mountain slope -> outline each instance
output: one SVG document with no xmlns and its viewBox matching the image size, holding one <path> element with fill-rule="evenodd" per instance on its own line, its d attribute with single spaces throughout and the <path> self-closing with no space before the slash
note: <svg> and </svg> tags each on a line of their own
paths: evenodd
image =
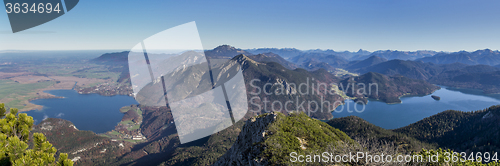
<svg viewBox="0 0 500 166">
<path fill-rule="evenodd" d="M 474 66 L 468 66 L 464 68 L 456 70 L 452 70 L 443 72 L 436 76 L 432 77 L 429 81 L 430 82 L 438 84 L 447 86 L 463 88 L 480 89 L 485 93 L 500 93 L 500 69 L 498 68 L 486 65 L 476 65 Z"/>
<path fill-rule="evenodd" d="M 121 142 L 113 141 L 109 138 L 98 135 L 90 131 L 80 131 L 70 122 L 66 120 L 53 118 L 48 118 L 41 122 L 33 128 L 32 133 L 40 132 L 44 134 L 49 142 L 58 149 L 58 152 L 68 153 L 68 158 L 73 160 L 76 165 L 106 165 L 106 158 L 114 158 L 126 153 L 133 145 L 125 141 Z"/>
<path fill-rule="evenodd" d="M 249 57 L 249 58 L 258 62 L 276 62 L 285 67 L 288 69 L 293 70 L 299 67 L 299 66 L 284 59 L 280 56 L 276 54 L 272 53 L 268 52 L 270 53 L 264 53 L 256 55 L 250 56 Z"/>
<path fill-rule="evenodd" d="M 128 57 L 129 51 L 123 51 L 125 52 L 107 53 L 102 55 L 97 58 L 90 60 L 90 62 L 101 63 L 111 64 L 116 63 L 128 63 Z"/>
<path fill-rule="evenodd" d="M 290 153 L 295 152 L 303 155 L 328 151 L 330 147 L 340 146 L 336 143 L 342 142 L 352 146 L 356 146 L 356 143 L 341 131 L 332 127 L 325 123 L 318 120 L 312 119 L 303 113 L 295 113 L 288 116 L 278 113 L 271 113 L 255 117 L 247 121 L 242 130 L 235 143 L 214 165 L 287 165 L 292 164 L 291 160 Z"/>
<path fill-rule="evenodd" d="M 396 76 L 401 75 L 410 78 L 428 81 L 430 83 L 460 88 L 465 88 L 478 89 L 482 90 L 486 93 L 500 93 L 500 68 L 494 67 L 487 65 L 467 65 L 462 63 L 442 64 L 425 63 L 420 61 L 389 60 L 389 61 L 362 68 L 352 68 L 349 70 L 361 73 L 374 72 L 380 73 L 391 76 Z"/>
<path fill-rule="evenodd" d="M 128 67 L 128 57 L 129 51 L 125 51 L 123 52 L 107 53 L 100 56 L 89 61 L 92 63 L 107 65 L 111 73 L 112 72 L 118 72 L 120 73 L 119 77 L 117 81 L 119 83 L 124 83 L 130 85 L 131 85 Z"/>
<path fill-rule="evenodd" d="M 417 61 L 392 60 L 384 62 L 378 64 L 363 68 L 353 70 L 361 73 L 374 72 L 381 73 L 387 75 L 402 75 L 409 78 L 424 80 L 427 80 L 436 75 L 444 71 L 459 69 L 463 68 L 468 65 L 458 63 L 439 65 Z"/>
<path fill-rule="evenodd" d="M 500 106 L 493 106 L 487 109 L 473 112 L 464 112 L 451 110 L 445 111 L 404 127 L 394 130 L 396 132 L 402 133 L 425 142 L 436 143 L 441 147 L 449 148 L 458 151 L 462 151 L 475 152 L 479 151 L 486 152 L 498 152 L 500 149 L 500 140 L 498 139 L 500 136 Z"/>
<path fill-rule="evenodd" d="M 348 116 L 350 117 L 334 118 L 326 123 L 344 132 L 353 139 L 358 140 L 375 140 L 375 142 L 387 142 L 392 143 L 396 146 L 402 151 L 406 151 L 408 152 L 415 151 L 419 151 L 423 148 L 429 149 L 433 149 L 436 147 L 425 143 L 424 143 L 412 137 L 410 137 L 405 134 L 395 132 L 391 130 L 384 129 L 380 127 L 374 125 L 361 118 L 354 116 Z"/>
<path fill-rule="evenodd" d="M 418 80 L 407 78 L 403 76 L 386 76 L 378 73 L 370 72 L 363 75 L 355 77 L 348 78 L 341 81 L 339 85 L 340 89 L 346 93 L 346 95 L 358 98 L 366 98 L 366 97 L 383 101 L 387 103 L 399 103 L 402 101 L 398 98 L 404 95 L 426 95 L 431 93 L 440 88 L 428 83 L 422 80 Z"/>
<path fill-rule="evenodd" d="M 347 65 L 346 69 L 360 69 L 371 66 L 388 61 L 387 59 L 379 57 L 374 55 L 364 60 L 358 61 L 353 61 L 349 62 L 348 67 Z"/>
<path fill-rule="evenodd" d="M 260 63 L 252 60 L 244 55 L 239 55 L 233 59 L 243 64 L 243 72 L 245 79 L 248 95 L 250 110 L 255 113 L 264 113 L 274 111 L 286 113 L 286 110 L 297 110 L 307 112 L 312 117 L 320 119 L 328 119 L 333 118 L 328 107 L 322 107 L 322 110 L 312 111 L 317 108 L 313 105 L 310 110 L 299 103 L 310 101 L 322 101 L 321 99 L 335 103 L 335 101 L 343 101 L 343 98 L 339 95 L 335 94 L 315 93 L 312 92 L 314 87 L 311 84 L 317 85 L 322 83 L 328 85 L 332 83 L 340 81 L 340 79 L 331 74 L 327 70 L 321 69 L 312 72 L 302 69 L 289 70 L 275 62 Z M 280 108 L 277 104 L 275 108 L 269 103 L 278 102 L 283 104 L 289 101 L 293 101 L 293 104 L 289 104 Z M 298 86 L 301 84 L 310 84 L 307 86 Z"/>
</svg>

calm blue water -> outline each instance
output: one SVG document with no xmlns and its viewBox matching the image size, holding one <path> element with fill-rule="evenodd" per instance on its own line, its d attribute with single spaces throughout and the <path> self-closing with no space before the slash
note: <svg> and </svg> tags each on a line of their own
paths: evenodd
<svg viewBox="0 0 500 166">
<path fill-rule="evenodd" d="M 335 118 L 353 115 L 360 117 L 378 126 L 388 129 L 393 129 L 405 126 L 446 110 L 451 110 L 472 111 L 484 109 L 494 105 L 500 104 L 500 94 L 484 94 L 478 90 L 448 88 L 443 86 L 431 95 L 441 96 L 441 100 L 437 101 L 431 98 L 430 95 L 424 96 L 402 97 L 403 104 L 387 104 L 383 102 L 372 100 L 363 109 L 363 105 L 356 104 L 350 100 L 346 100 L 346 105 L 340 106 L 332 113 Z M 42 110 L 35 110 L 27 112 L 29 115 L 34 117 L 36 125 L 46 117 L 66 119 L 74 123 L 79 130 L 90 130 L 97 133 L 102 133 L 112 130 L 124 115 L 119 112 L 120 107 L 137 103 L 132 96 L 115 96 L 109 97 L 96 94 L 79 94 L 73 90 L 53 90 L 47 92 L 54 95 L 66 97 L 62 99 L 43 99 L 32 101 L 32 103 L 45 106 Z M 358 113 L 355 108 L 362 112 Z"/>
<path fill-rule="evenodd" d="M 449 110 L 472 111 L 485 109 L 491 106 L 500 104 L 500 94 L 489 94 L 487 95 L 478 90 L 464 89 L 457 89 L 440 86 L 443 87 L 432 94 L 441 97 L 441 100 L 437 101 L 430 97 L 431 95 L 424 96 L 402 97 L 402 104 L 387 104 L 383 102 L 374 100 L 369 100 L 363 111 L 363 105 L 354 103 L 352 100 L 346 100 L 346 105 L 340 106 L 332 113 L 335 118 L 353 115 L 364 119 L 371 123 L 386 129 L 393 129 L 405 126 L 441 112 L 444 111 Z M 356 112 L 356 109 L 363 112 L 360 113 Z"/>
<path fill-rule="evenodd" d="M 127 96 L 101 96 L 97 94 L 79 94 L 73 90 L 53 90 L 45 92 L 58 96 L 66 97 L 61 99 L 56 98 L 52 99 L 43 99 L 31 101 L 31 103 L 44 106 L 43 110 L 33 110 L 26 113 L 35 119 L 35 124 L 37 124 L 45 118 L 59 118 L 69 120 L 80 130 L 89 130 L 98 133 L 103 133 L 112 130 L 122 118 L 123 114 L 119 112 L 119 109 L 124 106 L 133 104 L 137 104 L 133 97 Z"/>
</svg>

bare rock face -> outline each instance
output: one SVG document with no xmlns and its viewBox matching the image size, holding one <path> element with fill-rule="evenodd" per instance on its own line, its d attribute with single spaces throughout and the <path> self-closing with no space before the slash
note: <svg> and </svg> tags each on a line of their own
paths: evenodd
<svg viewBox="0 0 500 166">
<path fill-rule="evenodd" d="M 269 124 L 273 123 L 277 119 L 278 113 L 274 113 L 265 114 L 261 116 L 255 117 L 247 121 L 242 130 L 236 141 L 230 149 L 221 157 L 218 160 L 214 165 L 248 165 L 255 166 L 264 165 L 268 165 L 269 163 L 258 156 L 264 149 L 264 147 L 255 146 L 258 142 L 263 142 L 267 133 L 267 129 Z"/>
</svg>

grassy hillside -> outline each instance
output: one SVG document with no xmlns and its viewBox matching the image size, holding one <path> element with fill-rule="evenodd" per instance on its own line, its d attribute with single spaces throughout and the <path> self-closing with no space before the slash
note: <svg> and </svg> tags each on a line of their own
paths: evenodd
<svg viewBox="0 0 500 166">
<path fill-rule="evenodd" d="M 313 153 L 331 151 L 332 148 L 343 146 L 350 146 L 354 147 L 358 145 L 343 132 L 330 126 L 327 124 L 318 120 L 312 119 L 303 113 L 293 113 L 287 116 L 280 113 L 270 113 L 257 116 L 247 121 L 234 145 L 227 151 L 225 155 L 218 159 L 216 165 L 239 164 L 244 165 L 248 164 L 253 165 L 288 165 L 292 164 L 290 155 L 293 151 L 299 155 L 315 154 Z"/>
<path fill-rule="evenodd" d="M 292 152 L 297 152 L 300 154 L 310 154 L 316 151 L 326 151 L 328 146 L 334 145 L 338 142 L 346 142 L 352 144 L 356 143 L 344 133 L 336 128 L 332 127 L 325 123 L 315 119 L 312 119 L 303 113 L 297 113 L 286 116 L 279 114 L 278 115 L 275 122 L 269 125 L 268 130 L 269 136 L 262 142 L 256 145 L 266 147 L 262 154 L 261 154 L 263 158 L 267 158 L 270 162 L 275 163 L 286 164 L 290 162 L 289 154 Z"/>
</svg>

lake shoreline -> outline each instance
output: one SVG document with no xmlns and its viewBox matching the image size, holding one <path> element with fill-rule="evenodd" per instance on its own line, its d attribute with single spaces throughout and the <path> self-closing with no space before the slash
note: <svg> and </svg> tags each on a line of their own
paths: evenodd
<svg viewBox="0 0 500 166">
<path fill-rule="evenodd" d="M 470 111 L 482 110 L 491 106 L 500 104 L 500 95 L 495 95 L 480 93 L 476 90 L 459 90 L 445 86 L 438 85 L 440 89 L 426 95 L 413 95 L 401 96 L 401 103 L 392 104 L 373 99 L 369 99 L 369 104 L 363 105 L 355 104 L 352 100 L 346 99 L 343 105 L 349 105 L 342 107 L 337 107 L 332 113 L 333 117 L 337 118 L 349 116 L 357 116 L 366 120 L 369 122 L 386 129 L 394 129 L 405 126 L 431 116 L 447 110 Z M 429 96 L 432 95 L 440 96 L 441 100 L 438 101 Z M 359 113 L 354 111 L 353 109 L 364 110 Z"/>
<path fill-rule="evenodd" d="M 59 98 L 51 98 L 34 100 L 30 101 L 34 104 L 44 106 L 44 108 L 39 110 L 31 110 L 24 113 L 26 113 L 34 118 L 38 123 L 47 118 L 59 118 L 70 121 L 81 130 L 89 130 L 98 133 L 104 133 L 113 129 L 121 121 L 124 114 L 119 111 L 123 106 L 138 104 L 133 97 L 124 95 L 108 96 L 104 96 L 97 94 L 80 94 L 74 90 L 65 89 L 61 90 L 50 90 L 45 91 Z"/>
</svg>

